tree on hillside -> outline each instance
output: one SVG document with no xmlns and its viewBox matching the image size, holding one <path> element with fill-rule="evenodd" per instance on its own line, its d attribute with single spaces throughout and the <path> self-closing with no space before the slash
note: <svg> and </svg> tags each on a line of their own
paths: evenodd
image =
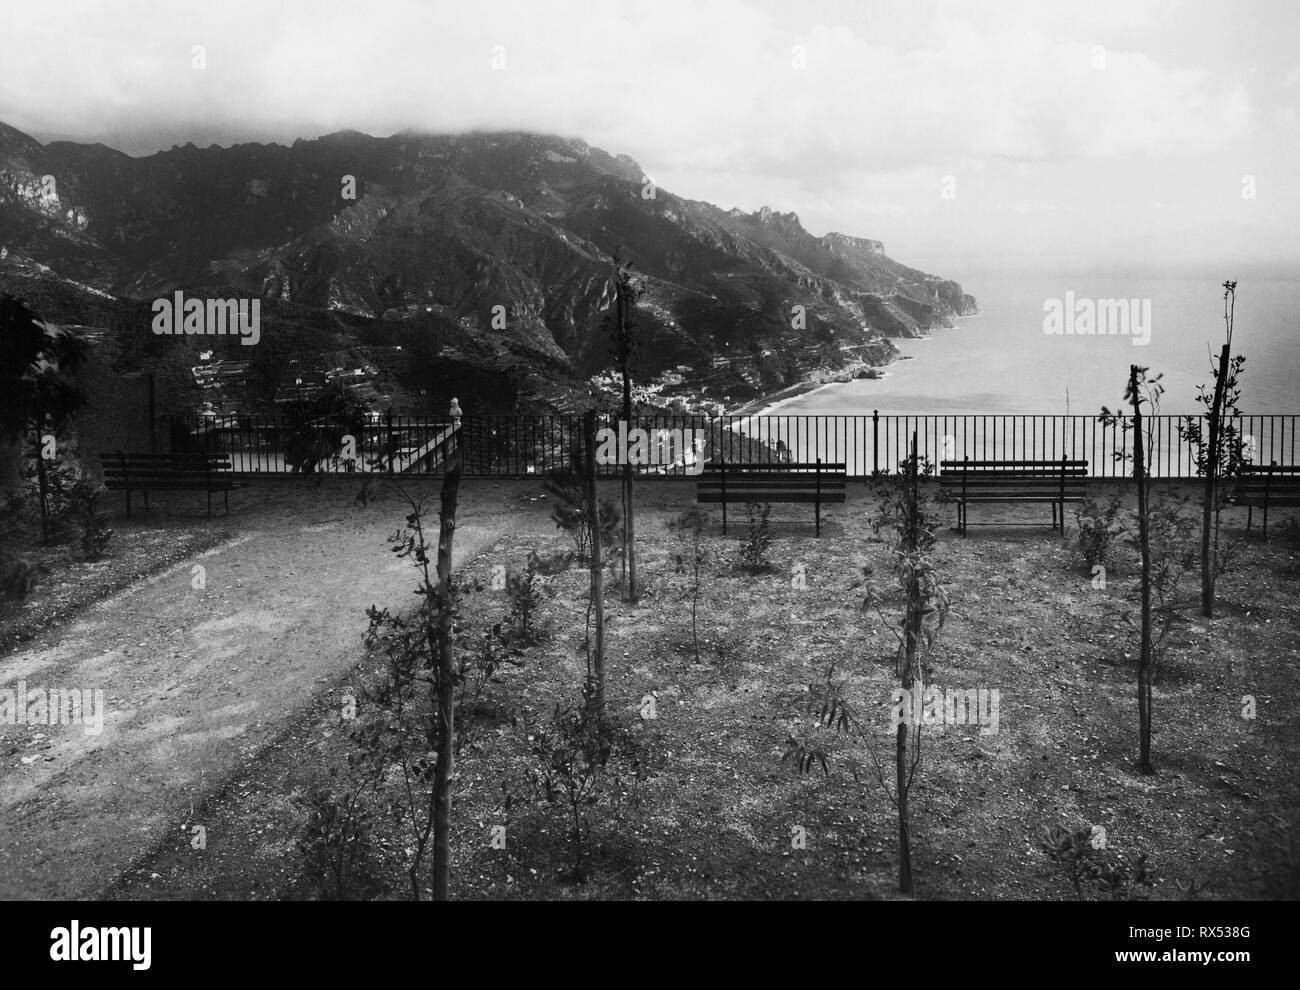
<svg viewBox="0 0 1300 990">
<path fill-rule="evenodd" d="M 1138 694 L 1140 745 L 1140 769 L 1148 775 L 1155 772 L 1151 759 L 1152 697 L 1152 683 L 1154 672 L 1154 648 L 1152 632 L 1152 564 L 1151 533 L 1152 511 L 1148 465 L 1154 448 L 1154 437 L 1144 433 L 1143 406 L 1153 415 L 1157 414 L 1163 387 L 1159 384 L 1161 376 L 1150 377 L 1146 367 L 1132 365 L 1124 398 L 1132 410 L 1132 423 L 1123 423 L 1123 429 L 1133 431 L 1133 469 L 1137 494 L 1138 542 L 1141 561 L 1141 625 L 1138 673 Z M 1123 415 L 1103 407 L 1100 419 L 1103 424 L 1110 425 L 1123 421 Z M 1118 450 L 1114 456 L 1120 460 L 1126 455 Z"/>
<path fill-rule="evenodd" d="M 412 562 L 418 574 L 416 593 L 421 598 L 416 618 L 423 641 L 419 679 L 429 685 L 429 720 L 425 728 L 426 743 L 434 754 L 427 816 L 414 839 L 415 853 L 410 872 L 414 896 L 419 899 L 418 870 L 431 829 L 433 838 L 432 900 L 446 901 L 449 897 L 451 819 L 456 750 L 456 688 L 463 679 L 455 658 L 456 619 L 459 601 L 464 589 L 453 580 L 453 548 L 463 456 L 457 446 L 450 456 L 442 482 L 436 555 L 432 560 L 421 502 L 402 492 L 412 510 L 406 517 L 406 529 L 392 537 L 393 553 Z M 388 623 L 400 631 L 403 626 L 372 607 L 370 643 L 378 642 L 374 632 Z M 420 772 L 420 779 L 429 781 L 427 759 Z"/>
<path fill-rule="evenodd" d="M 454 652 L 455 587 L 452 580 L 453 546 L 463 454 L 457 444 L 446 467 L 441 494 L 440 527 L 436 565 L 437 587 L 432 599 L 437 609 L 425 611 L 426 616 L 437 616 L 435 641 L 437 645 L 434 685 L 438 748 L 434 780 L 434 850 L 433 895 L 435 900 L 447 900 L 449 895 L 450 837 L 454 764 L 456 667 Z M 427 594 L 428 581 L 426 570 L 425 585 Z"/>
<path fill-rule="evenodd" d="M 57 434 L 84 403 L 84 395 L 74 376 L 85 357 L 85 342 L 61 328 L 44 324 L 22 301 L 7 295 L 0 295 L 0 493 L 16 490 L 21 482 L 22 446 L 24 441 L 33 442 L 40 467 L 40 436 L 48 430 Z"/>
<path fill-rule="evenodd" d="M 594 642 L 588 640 L 588 675 L 584 693 L 598 725 L 605 726 L 607 716 L 603 590 L 602 537 L 598 507 L 595 412 L 589 410 L 584 420 L 587 503 L 593 509 L 586 514 L 589 529 L 590 567 L 590 612 L 594 621 Z"/>
<path fill-rule="evenodd" d="M 810 707 L 816 732 L 788 738 L 785 758 L 806 773 L 819 764 L 827 772 L 827 760 L 819 734 L 824 728 L 858 736 L 871 754 L 876 777 L 897 812 L 899 851 L 899 891 L 911 895 L 914 891 L 911 851 L 910 792 L 921 761 L 922 728 L 928 721 L 919 717 L 931 672 L 931 658 L 950 611 L 947 592 L 934 557 L 936 506 L 945 500 L 942 492 L 934 499 L 922 488 L 921 479 L 930 477 L 933 468 L 917 454 L 916 436 L 913 432 L 910 456 L 900 464 L 900 473 L 881 476 L 876 483 L 881 507 L 871 521 L 873 529 L 886 534 L 891 556 L 892 593 L 902 593 L 901 614 L 893 621 L 881 609 L 892 596 L 872 586 L 874 567 L 862 569 L 867 591 L 861 607 L 875 612 L 898 640 L 894 663 L 899 686 L 894 689 L 893 713 L 894 756 L 892 776 L 874 751 L 872 726 L 844 696 L 846 682 L 836 682 L 832 667 L 822 684 L 810 685 Z"/>
<path fill-rule="evenodd" d="M 896 663 L 902 701 L 895 730 L 895 779 L 892 800 L 898 813 L 899 857 L 899 891 L 909 895 L 914 892 L 910 851 L 909 795 L 921 755 L 921 725 L 913 716 L 912 698 L 929 680 L 931 651 L 946 621 L 949 601 L 930 552 L 935 544 L 934 518 L 919 490 L 920 476 L 925 473 L 917 452 L 917 437 L 913 432 L 910 455 L 905 462 L 901 481 L 888 490 L 881 519 L 894 529 L 894 576 L 905 597 Z M 870 592 L 865 604 L 875 604 Z M 913 750 L 909 756 L 909 735 Z"/>
<path fill-rule="evenodd" d="M 1201 417 L 1187 416 L 1179 427 L 1180 437 L 1193 447 L 1197 472 L 1204 477 L 1201 543 L 1201 612 L 1206 617 L 1213 617 L 1214 584 L 1219 562 L 1219 481 L 1238 475 L 1246 463 L 1245 440 L 1235 423 L 1240 392 L 1237 380 L 1246 360 L 1243 356 L 1230 357 L 1234 322 L 1236 281 L 1223 282 L 1224 291 L 1226 338 L 1216 364 L 1212 368 L 1214 384 L 1212 393 L 1205 384 L 1200 386 L 1197 401 L 1205 407 L 1206 431 L 1202 429 Z"/>
<path fill-rule="evenodd" d="M 633 313 L 644 288 L 633 283 L 631 275 L 632 264 L 621 262 L 615 255 L 616 273 L 614 315 L 604 319 L 606 332 L 611 337 L 611 351 L 621 375 L 622 385 L 622 415 L 630 430 L 632 425 L 631 371 L 630 366 L 637 350 L 636 323 Z M 638 597 L 634 510 L 634 474 L 630 459 L 625 458 L 623 469 L 624 573 L 627 602 L 635 602 Z"/>
<path fill-rule="evenodd" d="M 351 435 L 356 441 L 359 450 L 365 430 L 366 418 L 364 405 L 350 395 L 328 392 L 308 402 L 286 404 L 283 415 L 286 431 L 284 443 L 284 461 L 294 473 L 315 473 L 318 466 L 337 458 L 344 437 Z"/>
</svg>

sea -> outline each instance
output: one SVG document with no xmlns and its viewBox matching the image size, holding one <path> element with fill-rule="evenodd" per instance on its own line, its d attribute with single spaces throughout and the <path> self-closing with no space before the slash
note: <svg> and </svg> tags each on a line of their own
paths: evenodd
<svg viewBox="0 0 1300 990">
<path fill-rule="evenodd" d="M 1163 374 L 1160 413 L 1177 415 L 1198 412 L 1197 385 L 1213 383 L 1212 366 L 1225 339 L 1223 286 L 1212 277 L 1058 277 L 1004 273 L 962 278 L 963 288 L 977 298 L 980 315 L 958 319 L 954 328 L 935 330 L 926 338 L 894 340 L 904 358 L 884 368 L 884 378 L 829 385 L 782 402 L 765 411 L 787 414 L 997 414 L 1089 415 L 1122 405 L 1131 363 L 1150 368 L 1152 374 Z M 1246 357 L 1240 380 L 1240 412 L 1253 415 L 1300 414 L 1300 278 L 1242 278 L 1237 284 L 1232 352 Z M 1043 327 L 1055 308 L 1078 310 L 1081 300 L 1131 300 L 1130 313 L 1139 320 L 1149 311 L 1143 337 L 1127 334 L 1048 334 Z"/>
<path fill-rule="evenodd" d="M 1196 398 L 1200 384 L 1213 385 L 1213 368 L 1225 338 L 1223 280 L 1212 277 L 1053 276 L 1041 273 L 993 273 L 958 279 L 976 299 L 981 312 L 922 338 L 895 340 L 902 357 L 884 369 L 884 378 L 828 385 L 771 405 L 758 417 L 746 417 L 731 428 L 787 450 L 794 460 L 845 462 L 851 475 L 892 468 L 905 454 L 913 431 L 923 455 L 937 463 L 960 458 L 1055 459 L 1066 456 L 1088 459 L 1092 475 L 1115 476 L 1126 472 L 1124 431 L 1099 426 L 1096 419 L 1103 407 L 1128 413 L 1124 400 L 1131 364 L 1161 375 L 1160 418 L 1150 430 L 1149 468 L 1158 476 L 1185 477 L 1193 473 L 1191 448 L 1177 436 L 1178 417 L 1203 411 Z M 1246 357 L 1239 379 L 1239 428 L 1248 445 L 1247 458 L 1260 462 L 1297 463 L 1300 444 L 1300 277 L 1239 277 L 1233 316 L 1232 354 Z M 1088 300 L 1092 305 L 1094 333 L 1046 332 L 1079 328 Z M 1125 325 L 1110 300 L 1125 300 Z"/>
</svg>

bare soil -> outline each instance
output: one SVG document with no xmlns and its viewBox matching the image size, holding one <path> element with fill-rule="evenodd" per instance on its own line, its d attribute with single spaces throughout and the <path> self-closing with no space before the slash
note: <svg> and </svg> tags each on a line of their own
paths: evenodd
<svg viewBox="0 0 1300 990">
<path fill-rule="evenodd" d="M 754 576 L 737 568 L 744 511 L 733 511 L 730 536 L 713 527 L 700 616 L 701 659 L 693 656 L 687 583 L 672 566 L 676 545 L 666 523 L 694 500 L 691 484 L 666 482 L 639 487 L 638 533 L 645 592 L 635 607 L 608 597 L 612 712 L 658 755 L 656 774 L 633 803 L 592 806 L 586 883 L 570 883 L 568 825 L 563 809 L 540 800 L 502 807 L 503 786 L 520 795 L 536 764 L 528 738 L 558 705 L 576 704 L 584 672 L 585 572 L 558 575 L 542 611 L 550 636 L 530 651 L 523 669 L 506 671 L 474 718 L 475 747 L 459 761 L 453 837 L 453 895 L 460 898 L 896 898 L 896 816 L 874 774 L 872 751 L 889 764 L 893 637 L 853 585 L 863 563 L 887 567 L 885 546 L 871 537 L 867 488 L 852 484 L 849 503 L 832 508 L 815 540 L 808 506 L 773 506 L 772 572 Z M 1155 693 L 1155 776 L 1137 771 L 1137 725 L 1131 567 L 1113 567 L 1102 590 L 1050 526 L 1047 507 L 972 509 L 970 537 L 943 532 L 937 553 L 954 605 L 935 657 L 937 685 L 1001 691 L 998 732 L 963 725 L 928 728 L 912 808 L 917 897 L 944 899 L 1072 899 L 1074 889 L 1038 846 L 1047 826 L 1102 825 L 1113 850 L 1148 854 L 1159 877 L 1150 897 L 1266 898 L 1294 892 L 1296 864 L 1284 853 L 1298 805 L 1296 697 L 1300 643 L 1295 546 L 1245 537 L 1243 511 L 1224 512 L 1225 537 L 1242 545 L 1235 570 L 1221 579 L 1215 618 L 1192 615 L 1173 635 Z M 311 786 L 346 779 L 350 724 L 340 715 L 340 696 L 376 668 L 359 646 L 364 607 L 382 591 L 396 603 L 413 584 L 407 565 L 384 559 L 383 533 L 402 524 L 396 500 L 356 508 L 328 488 L 286 488 L 279 502 L 231 519 L 245 541 L 229 548 L 223 607 L 202 613 L 179 576 L 134 591 L 24 662 L 126 680 L 124 717 L 89 751 L 71 737 L 55 746 L 56 765 L 0 785 L 1 821 L 22 833 L 4 842 L 6 888 L 22 896 L 71 891 L 120 898 L 310 898 L 324 893 L 306 877 L 298 850 Z M 488 583 L 495 565 L 521 564 L 528 551 L 563 549 L 538 483 L 464 483 L 456 565 Z M 871 744 L 827 733 L 828 772 L 801 776 L 782 759 L 787 738 L 809 719 L 810 690 L 832 667 L 865 720 L 881 729 Z M 408 898 L 402 830 L 382 823 L 347 895 Z M 467 607 L 466 622 L 482 626 L 503 617 L 503 597 L 485 591 Z M 21 672 L 12 656 L 0 663 L 6 683 Z M 656 697 L 656 719 L 641 719 L 645 696 Z M 506 826 L 506 848 L 493 848 L 493 826 Z"/>
<path fill-rule="evenodd" d="M 366 505 L 356 501 L 357 483 L 266 482 L 233 494 L 231 513 L 208 524 L 201 496 L 159 497 L 151 517 L 135 512 L 131 523 L 115 517 L 116 542 L 104 564 L 56 567 L 9 628 L 25 631 L 23 613 L 45 615 L 85 573 L 109 574 L 151 569 L 147 557 L 156 552 L 162 569 L 106 598 L 85 592 L 89 604 L 72 621 L 55 622 L 0 658 L 0 687 L 103 689 L 108 712 L 101 734 L 78 726 L 0 725 L 0 897 L 72 898 L 93 896 L 192 817 L 241 767 L 256 765 L 262 752 L 305 707 L 355 662 L 368 604 L 403 608 L 410 600 L 408 575 L 385 546 L 386 535 L 399 528 L 405 515 L 395 494 L 380 493 Z M 471 554 L 496 539 L 505 522 L 490 484 L 462 513 L 461 545 Z M 437 481 L 411 485 L 417 495 L 437 494 Z"/>
</svg>

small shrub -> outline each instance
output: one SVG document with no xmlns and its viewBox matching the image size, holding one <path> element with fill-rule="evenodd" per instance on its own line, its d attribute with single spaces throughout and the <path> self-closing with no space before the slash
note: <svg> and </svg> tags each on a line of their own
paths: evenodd
<svg viewBox="0 0 1300 990">
<path fill-rule="evenodd" d="M 681 548 L 673 557 L 676 573 L 690 575 L 692 644 L 696 661 L 700 659 L 698 635 L 698 606 L 702 583 L 703 570 L 707 562 L 707 552 L 703 537 L 704 531 L 708 524 L 708 515 L 694 504 L 668 523 L 668 528 L 678 539 Z"/>
<path fill-rule="evenodd" d="M 1118 539 L 1122 531 L 1122 523 L 1120 518 L 1121 500 L 1117 492 L 1112 491 L 1104 501 L 1096 496 L 1089 496 L 1075 511 L 1077 533 L 1074 540 L 1074 550 L 1089 569 L 1097 565 L 1108 567 L 1114 563 L 1118 550 Z"/>
<path fill-rule="evenodd" d="M 1062 867 L 1069 877 L 1077 898 L 1083 899 L 1084 891 L 1089 890 L 1113 900 L 1128 900 L 1145 896 L 1143 889 L 1154 885 L 1154 876 L 1145 854 L 1121 856 L 1106 848 L 1105 831 L 1096 826 L 1086 826 L 1072 830 L 1056 825 L 1046 831 L 1040 843 L 1048 858 Z"/>
<path fill-rule="evenodd" d="M 39 567 L 31 564 L 26 558 L 0 551 L 0 595 L 13 599 L 20 600 L 26 597 L 35 587 L 40 571 Z"/>
<path fill-rule="evenodd" d="M 772 570 L 772 565 L 767 556 L 772 540 L 769 529 L 770 503 L 746 503 L 747 517 L 747 533 L 740 546 L 741 566 L 752 574 L 765 573 Z"/>
<path fill-rule="evenodd" d="M 368 849 L 370 841 L 370 812 L 367 804 L 357 790 L 337 791 L 328 787 L 312 789 L 308 799 L 310 810 L 308 821 L 297 847 L 304 859 L 308 873 L 323 891 L 331 889 L 334 899 L 343 900 L 353 887 L 358 861 Z"/>
<path fill-rule="evenodd" d="M 468 642 L 463 636 L 457 641 L 458 706 L 467 716 L 478 712 L 489 684 L 496 680 L 497 672 L 507 664 L 518 666 L 522 662 L 510 647 L 502 623 L 497 623 L 478 635 L 476 642 Z M 455 751 L 458 756 L 462 747 L 470 742 L 466 728 L 458 728 Z"/>
<path fill-rule="evenodd" d="M 549 729 L 538 732 L 534 737 L 532 752 L 540 764 L 540 786 L 547 802 L 554 805 L 563 803 L 570 820 L 571 880 L 576 883 L 584 882 L 583 856 L 587 833 L 587 808 L 598 801 L 613 748 L 611 732 L 594 714 L 590 705 L 584 705 L 563 710 L 557 706 Z"/>
<path fill-rule="evenodd" d="M 57 544 L 65 543 L 73 535 L 74 519 L 72 494 L 81 477 L 76 467 L 64 456 L 43 460 L 34 455 L 24 457 L 22 468 L 23 485 L 17 504 L 21 507 L 23 515 L 35 531 L 42 532 L 43 542 Z M 44 473 L 44 494 L 42 495 L 41 477 Z M 43 524 L 42 520 L 42 504 L 45 511 Z"/>
<path fill-rule="evenodd" d="M 17 542 L 26 531 L 30 530 L 32 523 L 30 506 L 23 491 L 3 493 L 0 497 L 0 539 L 11 544 Z"/>
<path fill-rule="evenodd" d="M 532 552 L 523 571 L 512 567 L 506 574 L 505 590 L 509 606 L 509 612 L 504 625 L 506 637 L 512 645 L 527 646 L 532 645 L 540 639 L 541 633 L 537 625 L 537 615 L 542 602 L 541 559 Z"/>
<path fill-rule="evenodd" d="M 1199 569 L 1199 525 L 1188 511 L 1191 498 L 1170 493 L 1154 500 L 1149 510 L 1149 538 L 1151 558 L 1151 593 L 1153 624 L 1153 643 L 1154 677 L 1159 680 L 1168 641 L 1174 630 L 1199 603 L 1199 587 L 1184 595 L 1186 579 Z M 1221 569 L 1231 555 L 1225 554 L 1217 558 Z M 1133 593 L 1135 604 L 1140 604 L 1140 585 Z"/>
<path fill-rule="evenodd" d="M 1276 527 L 1283 541 L 1292 549 L 1300 549 L 1300 517 L 1294 516 L 1288 516 Z"/>
<path fill-rule="evenodd" d="M 571 863 L 565 879 L 578 884 L 586 881 L 586 851 L 591 839 L 590 810 L 602 802 L 615 806 L 625 803 L 632 808 L 640 805 L 640 786 L 656 773 L 662 756 L 654 746 L 640 743 L 631 731 L 600 721 L 588 697 L 581 706 L 564 709 L 557 705 L 549 727 L 532 735 L 532 753 L 539 765 L 535 773 L 534 788 L 548 804 L 563 808 L 570 826 L 569 831 Z"/>
<path fill-rule="evenodd" d="M 83 479 L 73 485 L 69 494 L 69 513 L 79 529 L 80 545 L 83 559 L 87 561 L 97 561 L 103 558 L 114 531 L 107 526 L 107 515 L 99 508 L 99 501 L 104 489 Z"/>
<path fill-rule="evenodd" d="M 590 528 L 586 478 L 578 471 L 557 471 L 548 475 L 544 485 L 545 492 L 556 500 L 552 508 L 552 518 L 556 526 L 573 538 L 578 562 L 586 562 L 589 558 Z M 609 499 L 599 499 L 599 527 L 602 548 L 618 546 L 621 536 L 621 512 Z"/>
</svg>

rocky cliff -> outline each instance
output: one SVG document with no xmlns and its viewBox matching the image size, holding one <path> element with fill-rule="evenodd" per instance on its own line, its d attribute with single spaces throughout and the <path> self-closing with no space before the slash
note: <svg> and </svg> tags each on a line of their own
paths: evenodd
<svg viewBox="0 0 1300 990">
<path fill-rule="evenodd" d="M 438 354 L 509 377 L 516 394 L 564 407 L 566 394 L 609 363 L 608 342 L 600 327 L 612 299 L 614 255 L 631 262 L 645 289 L 639 309 L 639 377 L 649 378 L 677 367 L 689 385 L 736 400 L 784 387 L 817 370 L 889 362 L 895 353 L 887 337 L 916 335 L 974 310 L 975 302 L 956 285 L 888 259 L 880 242 L 834 233 L 815 238 L 792 213 L 727 211 L 656 188 L 635 162 L 570 139 L 526 133 L 398 134 L 384 139 L 348 131 L 284 145 L 184 146 L 136 159 L 100 145 L 40 142 L 0 124 L 0 291 L 24 291 L 37 271 L 46 297 L 55 278 L 76 287 L 55 304 L 86 324 L 75 303 L 93 289 L 132 305 L 174 292 L 261 297 L 270 304 L 265 341 L 288 311 L 296 325 L 316 323 L 338 338 L 370 323 L 435 327 Z"/>
</svg>

